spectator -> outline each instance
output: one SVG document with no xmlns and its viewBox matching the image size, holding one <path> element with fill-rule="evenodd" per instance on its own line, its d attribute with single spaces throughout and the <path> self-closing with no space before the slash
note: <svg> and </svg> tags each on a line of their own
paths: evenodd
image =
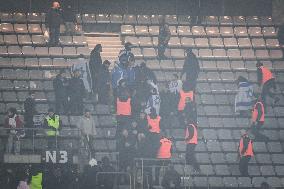
<svg viewBox="0 0 284 189">
<path fill-rule="evenodd" d="M 148 114 L 150 114 L 150 110 L 153 108 L 154 108 L 158 116 L 160 112 L 160 109 L 161 99 L 159 93 L 156 88 L 152 88 L 151 93 L 149 97 L 146 105 L 146 110 L 144 111 Z"/>
<path fill-rule="evenodd" d="M 145 112 L 140 112 L 140 114 L 137 122 L 138 126 L 138 129 L 139 133 L 144 133 L 145 135 L 148 131 L 148 124 Z"/>
<path fill-rule="evenodd" d="M 119 56 L 123 54 L 128 54 L 128 55 L 132 54 L 133 56 L 134 57 L 133 53 L 131 51 L 132 46 L 133 46 L 130 42 L 126 42 L 124 45 L 124 49 L 122 50 L 120 50 L 119 55 Z"/>
<path fill-rule="evenodd" d="M 63 185 L 63 180 L 65 179 L 62 174 L 62 169 L 56 165 L 50 165 L 48 170 L 45 175 L 44 188 L 47 189 L 60 189 L 65 188 L 64 183 Z"/>
<path fill-rule="evenodd" d="M 179 99 L 178 106 L 177 108 L 179 112 L 183 111 L 186 105 L 186 103 L 190 101 L 190 102 L 194 102 L 195 101 L 194 98 L 194 92 L 193 87 L 189 81 L 184 81 L 183 84 L 182 88 L 179 93 Z"/>
<path fill-rule="evenodd" d="M 267 68 L 263 66 L 263 63 L 259 62 L 258 61 L 256 65 L 257 69 L 257 78 L 258 84 L 262 89 L 262 99 L 265 105 L 266 101 L 266 96 L 268 96 L 274 99 L 274 102 L 275 104 L 280 100 L 279 97 L 275 97 L 275 96 L 271 91 L 271 89 L 275 89 L 273 90 L 276 91 L 276 86 L 275 79 L 271 71 Z"/>
<path fill-rule="evenodd" d="M 48 137 L 48 148 L 51 149 L 57 148 L 57 137 L 59 133 L 59 129 L 60 131 L 62 126 L 61 120 L 59 116 L 60 115 L 55 114 L 54 110 L 51 108 L 49 108 L 48 111 L 48 115 L 45 117 L 44 122 L 44 128 L 48 129 L 47 130 L 46 133 Z"/>
<path fill-rule="evenodd" d="M 236 82 L 237 82 L 238 86 L 238 92 L 235 98 L 235 112 L 239 112 L 242 116 L 246 115 L 250 115 L 248 113 L 251 111 L 253 103 L 253 85 L 245 78 L 241 76 L 239 76 Z"/>
<path fill-rule="evenodd" d="M 94 140 L 97 133 L 96 128 L 95 122 L 91 114 L 90 110 L 86 109 L 85 108 L 84 115 L 79 118 L 77 125 L 81 131 L 82 134 L 88 146 L 88 148 L 90 151 L 90 157 L 93 157 L 94 153 Z"/>
<path fill-rule="evenodd" d="M 264 141 L 268 140 L 268 139 L 265 135 L 261 134 L 259 130 L 260 130 L 264 123 L 265 119 L 265 107 L 262 99 L 261 96 L 259 96 L 253 108 L 252 112 L 252 116 L 251 121 L 252 125 L 251 126 L 252 132 L 254 135 L 255 136 L 255 140 L 259 140 Z"/>
<path fill-rule="evenodd" d="M 92 90 L 94 95 L 97 95 L 98 91 L 98 84 L 99 74 L 102 68 L 102 61 L 100 53 L 102 52 L 102 46 L 101 44 L 97 44 L 93 50 L 91 52 L 90 56 L 89 67 L 91 75 L 92 81 Z"/>
<path fill-rule="evenodd" d="M 149 154 L 148 152 L 150 148 L 150 144 L 151 145 L 147 139 L 144 133 L 143 134 L 142 132 L 138 134 L 137 139 L 136 157 L 139 158 L 149 158 Z"/>
<path fill-rule="evenodd" d="M 197 124 L 189 117 L 191 116 L 186 116 L 184 113 L 183 118 L 184 116 L 185 132 L 186 151 L 186 164 L 188 164 L 192 165 L 195 170 L 195 171 L 199 172 L 200 170 L 200 169 L 195 156 L 195 150 L 196 146 L 198 143 L 198 135 Z"/>
<path fill-rule="evenodd" d="M 75 70 L 73 74 L 73 76 L 70 80 L 69 85 L 70 105 L 70 110 L 72 114 L 77 115 L 82 115 L 83 111 L 83 99 L 85 95 L 85 89 L 84 84 L 82 79 L 80 79 L 80 72 L 79 70 Z"/>
<path fill-rule="evenodd" d="M 27 98 L 26 99 L 24 103 L 24 111 L 25 111 L 24 115 L 25 127 L 28 128 L 34 128 L 33 116 L 36 114 L 36 106 L 35 97 L 35 93 L 30 91 L 29 93 L 29 97 Z M 26 132 L 27 135 L 31 135 L 33 132 L 31 131 Z"/>
<path fill-rule="evenodd" d="M 55 2 L 57 1 L 53 2 L 52 6 L 48 11 L 46 17 L 46 28 L 50 29 L 49 30 L 49 45 L 52 46 L 54 45 L 57 46 L 59 42 L 60 29 L 60 25 L 62 20 L 62 10 L 61 10 L 59 2 Z"/>
<path fill-rule="evenodd" d="M 109 104 L 110 98 L 110 84 L 111 80 L 109 71 L 109 67 L 111 63 L 107 60 L 106 59 L 103 63 L 101 70 L 98 77 L 98 100 L 100 104 Z"/>
<path fill-rule="evenodd" d="M 170 92 L 176 95 L 179 94 L 180 90 L 182 89 L 182 85 L 183 85 L 181 78 L 180 80 L 177 74 L 173 74 L 174 80 L 173 80 L 170 82 L 168 87 Z"/>
<path fill-rule="evenodd" d="M 159 24 L 160 24 L 159 28 L 158 43 L 158 55 L 160 59 L 166 58 L 166 56 L 164 54 L 171 36 L 170 30 L 168 25 L 166 24 L 165 19 L 164 17 L 163 17 L 159 19 Z"/>
<path fill-rule="evenodd" d="M 67 113 L 68 111 L 68 96 L 67 92 L 68 82 L 66 78 L 66 74 L 64 70 L 61 70 L 60 72 L 53 81 L 53 86 L 55 94 L 55 107 L 56 113 L 60 114 L 63 113 Z"/>
<path fill-rule="evenodd" d="M 241 131 L 242 135 L 239 144 L 239 156 L 240 160 L 239 165 L 239 169 L 242 176 L 248 176 L 248 164 L 252 156 L 253 157 L 254 155 L 253 150 L 253 146 L 252 141 L 249 137 L 247 133 L 243 130 Z"/>
<path fill-rule="evenodd" d="M 157 79 L 154 73 L 151 69 L 147 67 L 145 63 L 144 62 L 140 64 L 140 68 L 142 76 L 140 76 L 146 80 L 149 80 L 153 82 L 155 84 L 157 83 Z"/>
<path fill-rule="evenodd" d="M 19 181 L 19 185 L 18 183 L 17 189 L 30 189 L 30 188 L 27 182 L 28 182 L 28 177 L 26 173 L 22 173 L 20 176 Z"/>
<path fill-rule="evenodd" d="M 169 164 L 164 176 L 162 180 L 162 184 L 161 185 L 166 189 L 181 189 L 181 177 L 179 173 L 175 170 L 173 164 Z"/>
<path fill-rule="evenodd" d="M 172 143 L 171 139 L 168 138 L 162 135 L 161 134 L 160 141 L 160 146 L 158 151 L 157 152 L 157 156 L 155 156 L 159 159 L 170 159 L 172 155 Z"/>
<path fill-rule="evenodd" d="M 102 189 L 113 189 L 114 185 L 114 180 L 115 176 L 112 174 L 103 174 L 103 173 L 98 177 L 99 187 L 97 188 Z M 115 170 L 111 164 L 109 158 L 105 156 L 105 157 L 102 158 L 102 161 L 101 172 L 110 172 L 110 173 L 115 171 Z"/>
<path fill-rule="evenodd" d="M 8 132 L 8 140 L 6 146 L 6 153 L 11 153 L 14 146 L 14 152 L 15 154 L 19 154 L 20 152 L 20 146 L 21 148 L 20 140 L 24 135 L 24 130 L 20 130 L 20 128 L 23 128 L 23 123 L 19 116 L 17 114 L 17 110 L 14 108 L 9 108 L 7 117 L 5 118 L 5 122 L 4 126 L 9 129 Z"/>
<path fill-rule="evenodd" d="M 63 11 L 63 16 L 65 24 L 65 31 L 66 35 L 73 35 L 75 31 L 77 26 L 76 23 L 76 14 L 72 6 L 69 4 Z"/>
<path fill-rule="evenodd" d="M 39 167 L 34 166 L 31 171 L 30 177 L 29 181 L 30 180 L 29 184 L 30 183 L 29 187 L 30 185 L 30 189 L 42 189 L 43 187 L 43 174 Z"/>
<path fill-rule="evenodd" d="M 99 168 L 97 161 L 95 159 L 91 159 L 89 162 L 89 165 L 85 166 L 84 173 L 83 171 L 82 184 L 82 188 L 87 189 L 95 189 L 97 186 L 97 174 L 100 170 L 100 166 Z"/>
<path fill-rule="evenodd" d="M 184 73 L 185 75 L 186 73 L 186 81 L 190 82 L 190 84 L 193 88 L 194 89 L 196 88 L 196 84 L 197 80 L 200 70 L 199 62 L 198 61 L 195 55 L 192 51 L 191 49 L 187 49 L 186 52 L 187 56 L 186 56 L 182 71 L 180 77 L 181 79 Z"/>
</svg>

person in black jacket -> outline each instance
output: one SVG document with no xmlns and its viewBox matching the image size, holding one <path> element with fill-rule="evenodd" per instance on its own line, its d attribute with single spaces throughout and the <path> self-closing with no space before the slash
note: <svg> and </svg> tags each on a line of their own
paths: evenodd
<svg viewBox="0 0 284 189">
<path fill-rule="evenodd" d="M 63 14 L 63 15 L 65 26 L 65 31 L 66 35 L 71 35 L 75 32 L 76 24 L 76 15 L 74 10 L 72 6 L 70 5 L 69 5 L 64 9 Z"/>
<path fill-rule="evenodd" d="M 110 98 L 110 86 L 111 80 L 110 76 L 109 67 L 111 63 L 107 60 L 104 61 L 98 76 L 98 100 L 100 104 L 109 104 Z"/>
<path fill-rule="evenodd" d="M 57 1 L 53 2 L 52 6 L 48 11 L 46 17 L 46 28 L 50 29 L 49 30 L 49 45 L 52 46 L 57 46 L 59 42 L 60 30 L 60 26 L 62 19 L 62 10 L 61 10 L 59 2 L 55 2 Z"/>
<path fill-rule="evenodd" d="M 35 115 L 36 111 L 36 103 L 34 97 L 35 99 L 35 95 L 33 91 L 32 93 L 30 90 L 29 95 L 29 97 L 25 100 L 24 104 L 24 108 L 25 112 L 24 115 L 25 127 L 28 128 L 32 128 L 34 127 L 33 116 Z M 33 132 L 26 132 L 27 135 L 29 135 Z"/>
<path fill-rule="evenodd" d="M 169 164 L 164 176 L 162 180 L 162 186 L 166 189 L 180 189 L 181 187 L 181 176 L 174 168 L 173 164 Z"/>
<path fill-rule="evenodd" d="M 168 24 L 166 24 L 165 19 L 163 16 L 159 21 L 160 22 L 158 40 L 158 55 L 160 59 L 163 59 L 167 57 L 164 55 L 165 51 L 168 46 L 168 43 L 170 39 L 171 35 L 171 33 Z"/>
<path fill-rule="evenodd" d="M 196 85 L 196 83 L 200 70 L 199 62 L 198 61 L 195 55 L 192 51 L 191 49 L 187 49 L 186 52 L 187 54 L 183 67 L 180 77 L 181 79 L 184 73 L 185 75 L 186 73 L 186 80 L 190 82 L 194 89 L 195 89 Z"/>
<path fill-rule="evenodd" d="M 109 158 L 105 156 L 105 157 L 102 158 L 101 172 L 105 172 L 98 175 L 98 181 L 99 189 L 113 189 L 114 185 L 115 175 L 110 173 L 106 174 L 103 173 L 109 172 L 113 172 L 115 171 L 114 167 L 110 164 L 110 162 Z"/>
<path fill-rule="evenodd" d="M 90 56 L 89 67 L 91 75 L 92 83 L 92 90 L 94 95 L 96 95 L 98 92 L 98 76 L 102 68 L 102 61 L 100 53 L 102 52 L 102 48 L 101 44 L 97 44 L 93 50 L 91 52 Z"/>
<path fill-rule="evenodd" d="M 85 87 L 82 79 L 80 79 L 80 72 L 79 70 L 75 70 L 73 76 L 70 80 L 69 85 L 70 104 L 70 109 L 72 114 L 77 115 L 82 115 L 83 113 L 83 100 L 85 93 Z"/>
<path fill-rule="evenodd" d="M 53 81 L 53 86 L 55 94 L 55 107 L 56 113 L 60 114 L 63 113 L 67 113 L 68 108 L 67 106 L 68 102 L 68 98 L 67 91 L 68 82 L 65 76 L 65 71 L 61 70 L 60 72 Z"/>
</svg>

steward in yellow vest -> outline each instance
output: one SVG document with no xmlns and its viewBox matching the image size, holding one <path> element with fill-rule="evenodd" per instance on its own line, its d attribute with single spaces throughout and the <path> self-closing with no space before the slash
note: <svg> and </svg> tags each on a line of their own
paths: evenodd
<svg viewBox="0 0 284 189">
<path fill-rule="evenodd" d="M 59 115 L 57 115 L 55 114 L 53 109 L 51 107 L 48 111 L 48 115 L 45 117 L 44 121 L 44 125 L 46 129 L 49 129 L 46 132 L 47 136 L 54 136 L 58 135 L 58 131 L 60 130 L 61 125 L 61 121 Z"/>
</svg>

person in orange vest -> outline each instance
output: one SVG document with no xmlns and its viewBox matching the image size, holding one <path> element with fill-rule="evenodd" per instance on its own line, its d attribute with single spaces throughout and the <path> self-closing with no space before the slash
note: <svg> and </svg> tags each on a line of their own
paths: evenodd
<svg viewBox="0 0 284 189">
<path fill-rule="evenodd" d="M 267 67 L 263 66 L 263 63 L 259 62 L 256 63 L 257 73 L 257 78 L 258 84 L 262 89 L 262 96 L 264 104 L 266 101 L 266 96 L 268 96 L 274 99 L 274 102 L 275 104 L 280 100 L 279 97 L 275 96 L 271 91 L 272 88 L 275 92 L 277 90 L 276 85 L 275 78 L 272 73 Z"/>
<path fill-rule="evenodd" d="M 148 135 L 149 141 L 151 145 L 150 153 L 150 157 L 155 158 L 160 145 L 159 141 L 160 139 L 160 127 L 161 117 L 156 113 L 155 108 L 151 108 L 150 113 L 151 114 L 147 115 L 147 120 L 149 132 Z"/>
<path fill-rule="evenodd" d="M 186 101 L 187 102 L 189 101 L 194 102 L 194 92 L 193 88 L 190 83 L 189 81 L 184 81 L 183 84 L 182 88 L 179 93 L 178 112 L 179 110 L 179 112 L 183 111 L 186 105 Z"/>
<path fill-rule="evenodd" d="M 185 156 L 186 164 L 192 165 L 195 170 L 198 171 L 200 170 L 199 166 L 195 157 L 195 150 L 196 146 L 198 143 L 198 133 L 196 121 L 195 123 L 190 116 L 188 116 L 184 115 L 185 133 L 186 152 L 186 158 Z"/>
<path fill-rule="evenodd" d="M 170 159 L 172 155 L 171 152 L 172 154 L 172 143 L 171 139 L 168 138 L 162 135 L 161 136 L 160 143 L 160 147 L 157 153 L 157 159 Z"/>
<path fill-rule="evenodd" d="M 240 160 L 239 163 L 239 170 L 242 176 L 248 176 L 248 164 L 251 158 L 252 157 L 254 156 L 253 149 L 253 144 L 252 140 L 251 140 L 246 132 L 246 131 L 243 130 L 241 131 L 242 135 L 240 141 L 239 140 L 238 155 Z"/>
<path fill-rule="evenodd" d="M 119 82 L 119 86 L 117 94 L 116 103 L 116 113 L 117 121 L 118 133 L 120 133 L 124 127 L 128 127 L 130 123 L 130 119 L 132 114 L 131 101 L 131 96 L 128 88 L 126 85 L 126 80 L 122 79 Z"/>
<path fill-rule="evenodd" d="M 265 107 L 262 98 L 262 96 L 259 96 L 254 106 L 253 106 L 251 122 L 252 127 L 251 125 L 252 132 L 254 135 L 256 140 L 264 140 L 264 141 L 268 139 L 268 138 L 259 132 L 260 128 L 263 126 L 265 119 Z"/>
</svg>

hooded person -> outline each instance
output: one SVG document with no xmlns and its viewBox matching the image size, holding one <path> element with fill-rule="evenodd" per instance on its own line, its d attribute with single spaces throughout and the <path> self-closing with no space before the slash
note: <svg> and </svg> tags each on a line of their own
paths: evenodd
<svg viewBox="0 0 284 189">
<path fill-rule="evenodd" d="M 101 54 L 100 54 L 102 51 L 102 46 L 101 44 L 97 44 L 93 50 L 91 51 L 89 63 L 89 67 L 91 75 L 92 83 L 92 90 L 94 94 L 97 94 L 98 90 L 99 89 L 97 84 L 98 84 L 99 73 L 100 73 L 102 66 L 102 61 Z"/>
<path fill-rule="evenodd" d="M 111 62 L 107 60 L 105 60 L 102 65 L 101 70 L 99 74 L 98 81 L 98 89 L 99 87 L 98 94 L 98 100 L 100 104 L 109 104 L 110 98 L 110 88 L 111 78 L 110 74 L 109 69 Z"/>
</svg>

